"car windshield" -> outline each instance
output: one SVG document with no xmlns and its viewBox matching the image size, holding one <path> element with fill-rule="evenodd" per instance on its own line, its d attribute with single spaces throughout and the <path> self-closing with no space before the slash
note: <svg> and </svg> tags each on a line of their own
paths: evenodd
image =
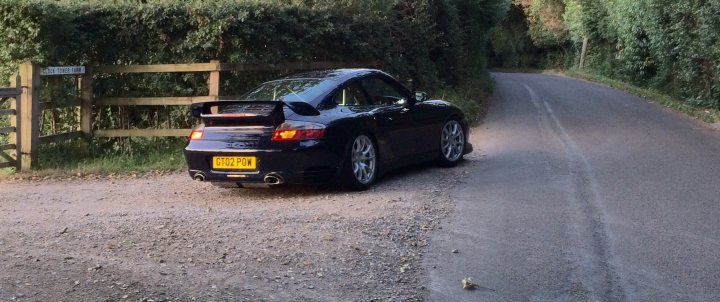
<svg viewBox="0 0 720 302">
<path fill-rule="evenodd" d="M 262 84 L 243 96 L 242 99 L 249 100 L 267 101 L 302 102 L 310 102 L 320 96 L 325 92 L 329 90 L 333 87 L 333 83 L 327 79 L 309 78 L 301 78 L 299 79 L 286 79 L 267 82 Z"/>
</svg>

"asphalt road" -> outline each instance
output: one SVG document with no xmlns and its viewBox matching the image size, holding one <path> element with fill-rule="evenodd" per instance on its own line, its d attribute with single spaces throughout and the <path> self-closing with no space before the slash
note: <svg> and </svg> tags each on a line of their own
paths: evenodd
<svg viewBox="0 0 720 302">
<path fill-rule="evenodd" d="M 493 101 L 484 124 L 476 129 L 472 139 L 476 148 L 483 156 L 452 194 L 457 203 L 454 213 L 433 236 L 424 264 L 430 271 L 432 301 L 720 301 L 720 131 L 631 95 L 598 85 L 557 76 L 496 73 Z M 461 279 L 471 276 L 478 286 L 474 291 L 462 290 Z"/>
</svg>

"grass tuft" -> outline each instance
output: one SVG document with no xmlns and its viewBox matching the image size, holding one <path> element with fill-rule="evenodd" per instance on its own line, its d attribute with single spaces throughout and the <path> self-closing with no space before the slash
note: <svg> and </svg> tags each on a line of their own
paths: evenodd
<svg viewBox="0 0 720 302">
<path fill-rule="evenodd" d="M 693 118 L 701 120 L 708 123 L 716 123 L 720 122 L 720 110 L 693 106 L 682 100 L 674 98 L 656 90 L 640 87 L 627 83 L 585 71 L 585 70 L 572 69 L 561 73 L 569 77 L 585 80 L 598 83 L 627 92 L 645 99 L 656 102 L 666 107 L 683 113 Z"/>
<path fill-rule="evenodd" d="M 32 171 L 13 175 L 14 169 L 0 169 L 0 178 L 36 176 L 56 176 L 82 174 L 96 174 L 103 175 L 113 173 L 127 174 L 157 171 L 178 171 L 186 168 L 182 152 L 186 138 L 135 138 L 133 139 L 97 139 L 89 143 L 81 139 L 74 140 L 63 143 L 42 145 L 40 150 L 38 166 Z"/>
</svg>

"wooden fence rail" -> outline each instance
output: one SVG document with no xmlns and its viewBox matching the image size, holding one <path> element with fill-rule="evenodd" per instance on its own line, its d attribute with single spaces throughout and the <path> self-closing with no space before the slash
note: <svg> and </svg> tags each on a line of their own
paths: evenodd
<svg viewBox="0 0 720 302">
<path fill-rule="evenodd" d="M 6 98 L 15 98 L 16 102 L 11 103 L 11 108 L 0 110 L 0 115 L 14 115 L 10 127 L 0 127 L 0 133 L 10 134 L 10 144 L 0 145 L 0 158 L 4 158 L 8 162 L 0 162 L 0 168 L 15 167 L 19 170 L 27 170 L 37 163 L 40 144 L 57 143 L 82 137 L 177 137 L 189 135 L 190 129 L 94 129 L 93 124 L 93 108 L 101 106 L 186 106 L 196 103 L 227 99 L 231 97 L 220 95 L 221 72 L 291 71 L 365 67 L 367 68 L 380 66 L 379 62 L 297 62 L 274 64 L 234 63 L 222 63 L 218 61 L 212 61 L 208 63 L 104 66 L 69 68 L 62 68 L 62 70 L 78 70 L 78 73 L 65 74 L 49 72 L 30 62 L 21 64 L 17 77 L 10 80 L 17 88 L 0 88 L 0 102 Z M 94 96 L 93 91 L 93 78 L 98 74 L 159 73 L 196 73 L 208 72 L 208 95 L 175 97 L 176 96 L 150 97 L 114 97 Z M 65 76 L 67 75 L 80 76 L 79 86 L 80 94 L 78 103 L 60 106 L 50 103 L 39 103 L 38 92 L 40 85 L 40 76 Z M 44 136 L 39 136 L 40 120 L 40 112 L 62 107 L 79 107 L 80 115 L 78 125 L 80 130 Z M 15 159 L 3 150 L 16 149 Z"/>
<path fill-rule="evenodd" d="M 286 71 L 313 70 L 343 68 L 354 68 L 363 67 L 367 68 L 380 66 L 379 62 L 374 61 L 370 62 L 297 62 L 274 64 L 237 63 L 222 63 L 218 61 L 212 61 L 208 63 L 176 64 L 137 65 L 100 66 L 87 69 L 93 71 L 83 76 L 89 78 L 86 82 L 91 83 L 93 74 L 146 73 L 184 73 L 205 72 L 209 73 L 207 85 L 209 92 L 207 96 L 174 97 L 102 97 L 93 98 L 91 84 L 83 84 L 83 106 L 81 110 L 81 120 L 87 121 L 87 128 L 82 127 L 84 133 L 98 137 L 126 137 L 185 136 L 189 134 L 190 129 L 122 129 L 106 130 L 100 129 L 92 130 L 89 122 L 92 118 L 92 106 L 186 106 L 195 103 L 206 102 L 231 98 L 227 96 L 222 96 L 220 92 L 220 72 L 229 72 Z"/>
</svg>

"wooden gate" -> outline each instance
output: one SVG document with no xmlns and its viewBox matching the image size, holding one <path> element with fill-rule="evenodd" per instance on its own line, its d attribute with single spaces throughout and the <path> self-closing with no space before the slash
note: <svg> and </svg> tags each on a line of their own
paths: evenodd
<svg viewBox="0 0 720 302">
<path fill-rule="evenodd" d="M 8 134 L 8 139 L 6 143 L 0 142 L 0 168 L 14 167 L 17 169 L 21 169 L 21 161 L 18 154 L 21 154 L 21 143 L 19 139 L 19 134 L 20 130 L 18 126 L 20 117 L 20 98 L 22 91 L 20 84 L 19 76 L 11 80 L 16 83 L 15 87 L 0 88 L 0 106 L 4 105 L 9 102 L 9 109 L 0 109 L 0 116 L 9 116 L 10 122 L 10 126 L 0 127 L 0 134 Z"/>
</svg>

